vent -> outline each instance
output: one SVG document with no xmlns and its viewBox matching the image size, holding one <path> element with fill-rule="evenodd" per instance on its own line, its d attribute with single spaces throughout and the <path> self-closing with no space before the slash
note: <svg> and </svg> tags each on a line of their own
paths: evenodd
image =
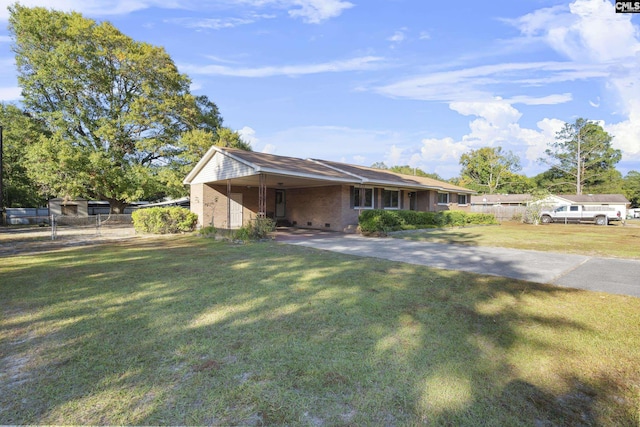
<svg viewBox="0 0 640 427">
<path fill-rule="evenodd" d="M 307 222 L 307 226 L 312 226 L 312 222 Z"/>
</svg>

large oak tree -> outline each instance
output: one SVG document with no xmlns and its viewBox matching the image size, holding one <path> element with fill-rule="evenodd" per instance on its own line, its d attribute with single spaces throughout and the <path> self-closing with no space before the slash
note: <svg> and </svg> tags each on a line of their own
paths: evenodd
<svg viewBox="0 0 640 427">
<path fill-rule="evenodd" d="M 0 104 L 0 123 L 2 127 L 3 149 L 2 156 L 3 202 L 0 206 L 7 207 L 33 207 L 42 206 L 46 200 L 45 195 L 28 175 L 26 155 L 30 147 L 38 142 L 41 136 L 47 133 L 44 125 L 14 105 L 8 104 Z"/>
<path fill-rule="evenodd" d="M 98 23 L 75 12 L 68 13 L 42 8 L 28 8 L 17 4 L 10 7 L 9 29 L 14 38 L 13 49 L 26 110 L 45 123 L 51 135 L 43 134 L 38 143 L 31 146 L 27 155 L 30 174 L 48 193 L 58 196 L 79 196 L 109 201 L 113 212 L 121 212 L 126 205 L 133 201 L 184 193 L 181 181 L 186 169 L 207 149 L 219 140 L 218 131 L 223 121 L 216 106 L 204 96 L 196 97 L 189 92 L 189 77 L 180 73 L 165 49 L 131 39 L 107 22 Z"/>
</svg>

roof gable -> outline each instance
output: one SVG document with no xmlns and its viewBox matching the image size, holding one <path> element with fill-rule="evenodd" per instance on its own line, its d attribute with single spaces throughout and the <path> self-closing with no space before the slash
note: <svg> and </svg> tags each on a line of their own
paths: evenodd
<svg viewBox="0 0 640 427">
<path fill-rule="evenodd" d="M 223 154 L 216 152 L 201 168 L 197 174 L 192 178 L 191 183 L 196 184 L 217 181 L 253 175 L 256 174 L 255 168 Z"/>
</svg>

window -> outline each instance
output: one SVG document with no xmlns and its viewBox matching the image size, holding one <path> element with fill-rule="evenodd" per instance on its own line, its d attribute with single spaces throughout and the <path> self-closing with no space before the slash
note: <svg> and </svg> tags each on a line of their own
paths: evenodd
<svg viewBox="0 0 640 427">
<path fill-rule="evenodd" d="M 465 194 L 458 194 L 458 205 L 466 205 L 467 203 L 467 195 Z"/>
<path fill-rule="evenodd" d="M 399 209 L 399 191 L 395 190 L 388 190 L 384 189 L 382 193 L 383 201 L 383 207 L 386 209 Z"/>
<path fill-rule="evenodd" d="M 449 202 L 449 194 L 447 193 L 438 193 L 438 204 L 448 204 Z"/>
<path fill-rule="evenodd" d="M 373 201 L 373 189 L 369 188 L 354 188 L 354 197 L 353 204 L 355 208 L 374 208 Z"/>
<path fill-rule="evenodd" d="M 575 211 L 576 213 L 579 209 L 579 207 L 577 206 L 570 206 L 570 211 Z"/>
</svg>

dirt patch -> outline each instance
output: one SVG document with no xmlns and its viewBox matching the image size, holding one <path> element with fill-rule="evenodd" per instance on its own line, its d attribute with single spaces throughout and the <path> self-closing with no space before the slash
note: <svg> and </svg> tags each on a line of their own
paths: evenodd
<svg viewBox="0 0 640 427">
<path fill-rule="evenodd" d="M 0 257 L 5 256 L 21 255 L 31 253 L 51 251 L 70 247 L 100 244 L 118 240 L 137 238 L 134 228 L 129 226 L 89 227 L 58 227 L 54 234 L 50 227 L 0 227 Z"/>
</svg>

